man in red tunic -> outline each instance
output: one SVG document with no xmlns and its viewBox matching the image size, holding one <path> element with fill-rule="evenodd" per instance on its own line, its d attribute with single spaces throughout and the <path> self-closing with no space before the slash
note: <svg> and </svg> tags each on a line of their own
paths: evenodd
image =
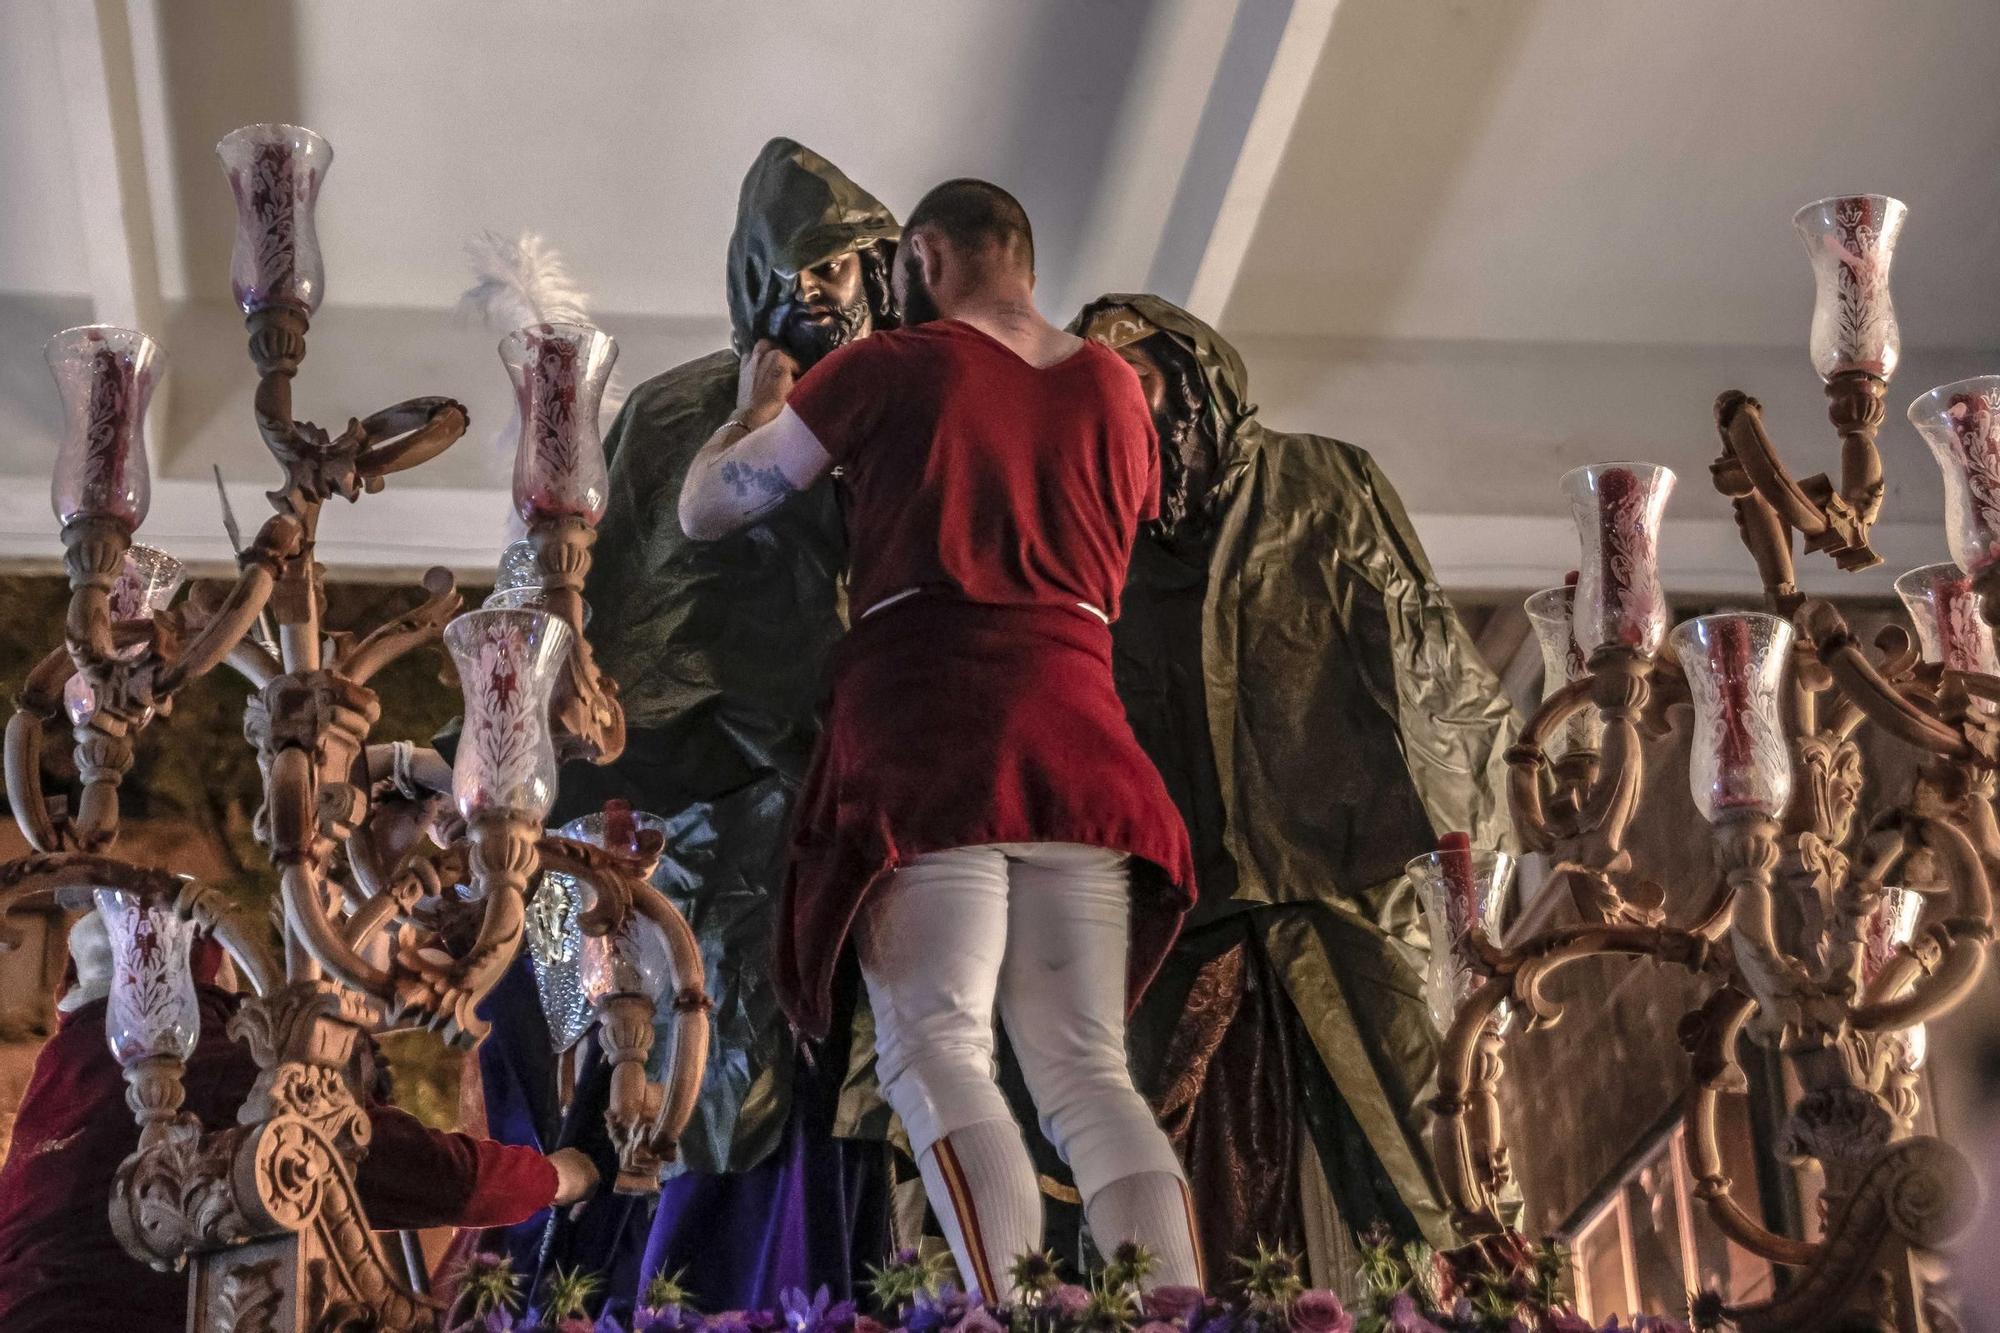
<svg viewBox="0 0 2000 1333">
<path fill-rule="evenodd" d="M 9 1333 L 175 1333 L 187 1323 L 187 1274 L 157 1272 L 125 1253 L 111 1230 L 109 1201 L 116 1170 L 137 1145 L 140 1131 L 125 1104 L 122 1071 L 108 1047 L 105 1026 L 111 948 L 95 912 L 81 917 L 70 933 L 77 980 L 59 1003 L 61 1025 L 39 1053 L 16 1119 L 9 1155 L 0 1171 L 0 1328 Z M 434 1130 L 386 1103 L 371 1103 L 372 1138 L 355 1183 L 372 1222 L 385 1229 L 498 1226 L 520 1222 L 546 1206 L 577 1201 L 594 1185 L 597 1173 L 587 1157 L 570 1149 L 547 1157 L 535 1150 Z M 184 1072 L 185 1109 L 213 1130 L 229 1126 L 259 1072 L 247 1050 L 224 1032 L 237 998 L 212 984 L 221 961 L 221 950 L 204 941 L 195 957 L 201 1036 Z"/>
<path fill-rule="evenodd" d="M 994 185 L 962 179 L 933 189 L 908 218 L 895 277 L 906 326 L 836 350 L 802 378 L 783 352 L 762 344 L 745 365 L 737 412 L 696 457 L 678 502 L 689 536 L 712 540 L 776 508 L 838 464 L 849 510 L 849 605 L 861 609 L 834 659 L 829 715 L 800 806 L 773 971 L 793 1021 L 812 1034 L 826 1030 L 833 976 L 851 931 L 876 1022 L 882 1090 L 903 1121 L 964 1276 L 992 1303 L 1011 1299 L 1010 1262 L 1041 1245 L 1041 1204 L 1029 1153 L 994 1077 L 996 1004 L 1049 1137 L 1073 1171 L 1099 1248 L 1137 1240 L 1159 1259 L 1155 1283 L 1198 1286 L 1201 1276 L 1181 1168 L 1127 1070 L 1124 1016 L 1170 944 L 1193 887 L 1187 832 L 1158 774 L 1136 742 L 1112 685 L 1110 633 L 1137 525 L 1158 503 L 1152 416 L 1135 375 L 1113 352 L 1060 331 L 1034 310 L 1032 233 L 1020 204 Z"/>
</svg>

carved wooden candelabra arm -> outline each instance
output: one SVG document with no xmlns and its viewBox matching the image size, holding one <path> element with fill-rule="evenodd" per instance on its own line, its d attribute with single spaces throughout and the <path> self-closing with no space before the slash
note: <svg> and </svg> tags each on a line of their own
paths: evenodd
<svg viewBox="0 0 2000 1333">
<path fill-rule="evenodd" d="M 370 681 L 403 655 L 446 639 L 463 603 L 447 571 L 430 570 L 415 606 L 361 632 L 329 630 L 315 534 L 323 505 L 379 492 L 388 476 L 436 458 L 467 429 L 465 408 L 446 398 L 416 398 L 350 421 L 337 435 L 293 415 L 293 392 L 320 283 L 309 210 L 331 152 L 315 134 L 289 126 L 251 126 L 220 146 L 239 202 L 236 292 L 246 311 L 257 429 L 283 473 L 268 520 L 241 557 L 238 577 L 143 619 L 113 619 L 112 596 L 144 509 L 142 415 L 158 348 L 136 331 L 73 330 L 52 344 L 51 361 L 72 413 L 56 486 L 71 593 L 63 644 L 29 673 L 5 733 L 7 794 L 33 855 L 0 867 L 0 948 L 19 940 L 6 914 L 26 902 L 79 910 L 106 901 L 179 939 L 192 921 L 223 943 L 253 987 L 228 1026 L 249 1047 L 260 1074 L 234 1128 L 210 1132 L 181 1107 L 185 1030 L 142 1031 L 148 1045 L 116 1048 L 142 1135 L 109 1200 L 112 1224 L 126 1250 L 160 1267 L 191 1266 L 191 1328 L 435 1330 L 439 1317 L 413 1244 L 393 1259 L 370 1226 L 353 1181 L 369 1140 L 369 1044 L 374 1033 L 420 1025 L 465 1048 L 487 1032 L 475 1008 L 522 949 L 526 916 L 550 869 L 571 877 L 594 895 L 580 926 L 598 940 L 657 930 L 672 974 L 675 1058 L 663 1085 L 644 1078 L 656 1002 L 650 994 L 621 994 L 602 1009 L 602 1038 L 616 1068 L 608 1123 L 620 1151 L 620 1189 L 653 1190 L 693 1110 L 706 1057 L 708 1003 L 696 940 L 676 909 L 646 881 L 661 850 L 657 834 L 635 857 L 544 833 L 555 762 L 516 772 L 480 749 L 464 782 L 435 752 L 369 742 L 381 708 Z M 252 686 L 243 729 L 258 758 L 263 798 L 252 825 L 278 876 L 282 947 L 236 918 L 216 891 L 115 857 L 118 794 L 138 737 L 184 688 L 225 662 Z M 561 649 L 560 670 L 515 724 L 547 754 L 609 762 L 625 744 L 615 684 L 598 670 L 583 636 L 582 590 L 603 497 L 595 399 L 616 350 L 598 330 L 538 324 L 520 333 L 537 347 L 564 337 L 595 352 L 597 381 L 542 386 L 568 406 L 560 437 L 523 434 L 533 486 L 516 491 L 542 571 L 542 610 L 483 611 L 460 619 L 469 635 L 494 626 Z M 80 787 L 74 806 L 44 789 L 42 731 L 69 711 Z M 267 611 L 277 624 L 275 652 L 250 635 Z"/>
<path fill-rule="evenodd" d="M 1750 1331 L 1819 1327 L 1836 1312 L 1867 1313 L 1905 1330 L 1945 1329 L 1939 1250 L 1967 1221 L 1974 1191 L 1969 1166 L 1950 1145 L 1913 1134 L 1916 1079 L 1900 1035 L 1963 1002 L 1981 978 L 1995 935 L 1990 877 L 2000 865 L 1993 796 L 2000 751 L 2000 676 L 1924 664 L 1900 629 L 1866 651 L 1830 605 L 1801 596 L 1793 576 L 1791 531 L 1850 570 L 1876 563 L 1867 538 L 1883 492 L 1874 434 L 1883 417 L 1881 376 L 1837 374 L 1827 384 L 1842 442 L 1841 481 L 1793 482 L 1765 433 L 1758 404 L 1739 392 L 1722 395 L 1715 414 L 1725 448 L 1712 473 L 1733 505 L 1773 613 L 1790 624 L 1791 647 L 1780 637 L 1772 672 L 1784 678 L 1769 709 L 1789 798 L 1771 809 L 1719 803 L 1711 818 L 1718 882 L 1660 889 L 1635 878 L 1624 837 L 1644 806 L 1638 743 L 1669 702 L 1694 702 L 1699 735 L 1711 677 L 1755 617 L 1717 616 L 1713 633 L 1652 657 L 1630 647 L 1600 647 L 1583 675 L 1550 692 L 1510 752 L 1509 804 L 1522 845 L 1547 854 L 1582 918 L 1504 948 L 1474 931 L 1461 945 L 1478 981 L 1446 1032 L 1434 1104 L 1438 1166 L 1457 1224 L 1475 1234 L 1501 1228 L 1510 1178 L 1497 1104 L 1503 1014 L 1510 1009 L 1538 1028 L 1560 1019 L 1543 988 L 1560 967 L 1597 956 L 1652 957 L 1705 979 L 1707 997 L 1682 1020 L 1680 1037 L 1693 1062 L 1684 1115 L 1697 1196 L 1729 1240 L 1796 1273 L 1780 1297 L 1735 1309 L 1708 1297 L 1701 1310 Z M 1785 1054 L 1804 1089 L 1784 1130 L 1786 1152 L 1825 1173 L 1823 1236 L 1814 1241 L 1777 1234 L 1736 1198 L 1719 1143 L 1719 1097 L 1748 1086 L 1735 1051 L 1746 1033 Z M 1856 831 L 1861 754 L 1853 736 L 1862 720 L 1926 756 L 1913 791 Z M 1926 929 L 1885 959 L 1871 958 L 1869 933 L 1890 894 L 1909 890 L 1927 899 Z M 1602 719 L 1602 750 L 1546 751 L 1584 709 Z M 1751 746 L 1753 729 L 1739 727 L 1728 746 Z M 1692 643 L 1711 655 L 1698 664 L 1684 658 Z"/>
</svg>

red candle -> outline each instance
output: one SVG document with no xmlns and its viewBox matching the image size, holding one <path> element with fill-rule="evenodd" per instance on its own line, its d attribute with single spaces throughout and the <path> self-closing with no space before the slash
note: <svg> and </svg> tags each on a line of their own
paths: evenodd
<svg viewBox="0 0 2000 1333">
<path fill-rule="evenodd" d="M 606 802 L 604 809 L 604 847 L 628 855 L 636 855 L 639 850 L 638 826 L 631 805 L 625 800 L 615 798 Z"/>
<path fill-rule="evenodd" d="M 1477 879 L 1472 860 L 1470 835 L 1464 832 L 1449 832 L 1439 838 L 1437 848 L 1440 864 L 1447 890 L 1447 908 L 1455 943 L 1478 922 L 1477 899 Z"/>
<path fill-rule="evenodd" d="M 1749 626 L 1739 620 L 1722 620 L 1716 625 L 1708 651 L 1720 694 L 1717 804 L 1724 807 L 1754 803 L 1756 749 L 1751 727 L 1754 703 L 1751 698 L 1752 654 Z"/>
</svg>

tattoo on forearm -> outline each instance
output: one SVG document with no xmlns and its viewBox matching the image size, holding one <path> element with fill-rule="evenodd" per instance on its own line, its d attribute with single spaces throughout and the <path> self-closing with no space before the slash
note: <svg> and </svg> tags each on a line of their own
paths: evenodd
<svg viewBox="0 0 2000 1333">
<path fill-rule="evenodd" d="M 724 462 L 719 474 L 750 517 L 757 517 L 773 509 L 797 490 L 778 466 L 760 467 L 737 460 Z"/>
</svg>

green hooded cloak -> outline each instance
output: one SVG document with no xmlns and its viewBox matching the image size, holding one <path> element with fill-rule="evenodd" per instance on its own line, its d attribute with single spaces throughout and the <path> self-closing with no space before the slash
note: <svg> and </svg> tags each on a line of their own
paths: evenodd
<svg viewBox="0 0 2000 1333">
<path fill-rule="evenodd" d="M 732 346 L 641 383 L 625 403 L 606 438 L 610 493 L 586 588 L 596 659 L 618 683 L 628 726 L 628 749 L 607 769 L 573 766 L 562 775 L 563 816 L 597 808 L 614 795 L 670 820 L 670 839 L 659 880 L 699 936 L 714 1012 L 709 1065 L 696 1117 L 682 1140 L 682 1159 L 698 1170 L 741 1170 L 775 1148 L 789 1109 L 793 1040 L 766 977 L 792 804 L 812 751 L 825 655 L 841 633 L 839 581 L 846 561 L 844 531 L 832 481 L 822 481 L 749 528 L 718 542 L 692 542 L 681 531 L 676 504 L 688 465 L 735 407 L 740 356 L 770 329 L 797 273 L 845 252 L 900 235 L 891 212 L 818 154 L 782 137 L 767 144 L 744 179 L 727 266 Z"/>
<path fill-rule="evenodd" d="M 1507 843 L 1503 756 L 1518 723 L 1508 702 L 1440 590 L 1397 494 L 1365 451 L 1332 438 L 1276 432 L 1258 422 L 1241 356 L 1206 324 L 1156 296 L 1113 294 L 1086 308 L 1073 327 L 1082 331 L 1113 307 L 1126 307 L 1193 357 L 1205 384 L 1205 423 L 1217 444 L 1213 545 L 1204 568 L 1143 537 L 1135 550 L 1121 621 L 1113 628 L 1118 685 L 1134 725 L 1188 818 L 1202 881 L 1202 901 L 1190 918 L 1180 983 L 1165 977 L 1135 1026 L 1135 1059 L 1176 1049 L 1168 1032 L 1185 1021 L 1188 980 L 1218 936 L 1250 937 L 1288 994 L 1311 1050 L 1346 1104 L 1338 1124 L 1358 1128 L 1395 1194 L 1433 1244 L 1453 1243 L 1427 1148 L 1421 1101 L 1436 1062 L 1437 1042 L 1420 981 L 1426 941 L 1403 864 L 1434 847 L 1438 832 L 1468 830 L 1477 846 Z M 1180 1071 L 1139 1069 L 1142 1086 L 1160 1087 Z M 1355 1159 L 1316 1132 L 1323 1162 Z"/>
</svg>

